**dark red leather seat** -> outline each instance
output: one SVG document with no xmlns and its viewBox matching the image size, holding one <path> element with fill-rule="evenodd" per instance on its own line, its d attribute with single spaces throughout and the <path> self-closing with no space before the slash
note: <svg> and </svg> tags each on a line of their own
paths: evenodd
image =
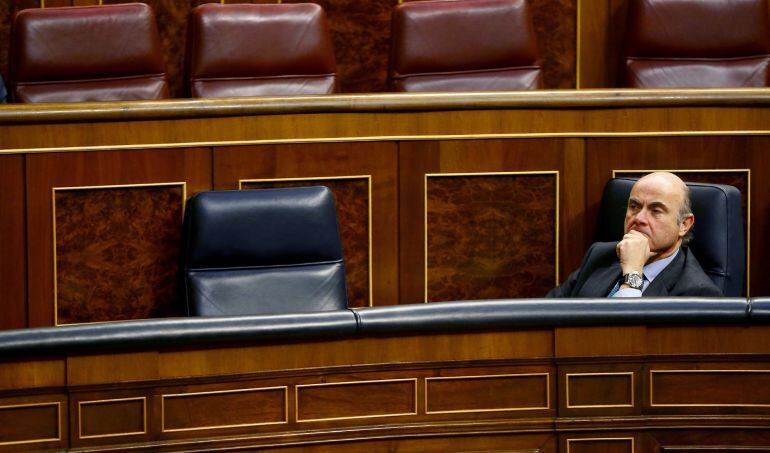
<svg viewBox="0 0 770 453">
<path fill-rule="evenodd" d="M 390 72 L 390 86 L 393 91 L 459 91 L 536 89 L 543 87 L 535 34 L 526 0 L 435 0 L 407 2 L 399 5 L 393 9 Z"/>
<path fill-rule="evenodd" d="M 336 66 L 325 14 L 319 5 L 313 4 L 204 4 L 194 9 L 190 22 L 187 60 L 189 89 L 193 97 L 211 97 L 326 94 L 334 92 L 336 81 Z"/>
<path fill-rule="evenodd" d="M 633 0 L 630 5 L 626 44 L 624 85 L 630 87 L 650 88 L 658 87 L 763 87 L 768 85 L 768 66 L 770 62 L 770 19 L 767 0 Z"/>
<path fill-rule="evenodd" d="M 11 82 L 13 99 L 17 102 L 64 102 L 153 99 L 168 98 L 167 77 L 154 15 L 150 7 L 144 4 L 117 4 L 119 5 L 33 9 L 22 10 L 14 17 L 11 54 Z"/>
</svg>

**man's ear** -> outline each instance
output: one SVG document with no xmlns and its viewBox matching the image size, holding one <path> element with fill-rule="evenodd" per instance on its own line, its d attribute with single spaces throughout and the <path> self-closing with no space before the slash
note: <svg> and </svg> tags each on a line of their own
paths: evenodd
<svg viewBox="0 0 770 453">
<path fill-rule="evenodd" d="M 693 214 L 687 214 L 682 221 L 679 226 L 679 238 L 683 237 L 690 231 L 694 224 L 695 219 Z"/>
</svg>

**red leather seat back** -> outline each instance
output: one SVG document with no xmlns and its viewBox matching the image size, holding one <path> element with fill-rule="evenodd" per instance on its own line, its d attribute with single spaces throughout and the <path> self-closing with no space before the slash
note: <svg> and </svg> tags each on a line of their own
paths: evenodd
<svg viewBox="0 0 770 453">
<path fill-rule="evenodd" d="M 63 102 L 156 99 L 168 97 L 167 77 L 154 15 L 150 7 L 144 4 L 117 4 L 119 5 L 33 9 L 22 10 L 14 17 L 11 57 L 11 81 L 14 100 L 18 102 Z"/>
<path fill-rule="evenodd" d="M 625 63 L 625 86 L 645 88 L 661 87 L 762 87 L 768 85 L 770 57 L 770 18 L 767 0 L 634 0 L 630 4 Z"/>
<path fill-rule="evenodd" d="M 204 4 L 194 9 L 190 22 L 187 61 L 190 92 L 193 97 L 210 97 L 326 94 L 334 92 L 336 81 L 334 54 L 325 15 L 321 7 L 315 4 Z"/>
<path fill-rule="evenodd" d="M 542 87 L 542 81 L 535 35 L 526 0 L 437 0 L 407 2 L 395 7 L 393 12 L 390 75 L 391 88 L 396 91 L 455 91 L 536 89 Z"/>
</svg>

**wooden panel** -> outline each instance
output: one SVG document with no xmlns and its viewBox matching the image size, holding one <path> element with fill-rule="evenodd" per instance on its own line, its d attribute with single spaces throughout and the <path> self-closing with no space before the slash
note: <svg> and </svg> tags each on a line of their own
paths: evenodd
<svg viewBox="0 0 770 453">
<path fill-rule="evenodd" d="M 145 434 L 147 430 L 146 397 L 117 399 L 94 401 L 78 401 L 79 425 L 79 439 L 93 438 L 114 437 Z"/>
<path fill-rule="evenodd" d="M 255 388 L 168 394 L 162 395 L 162 431 L 166 432 L 229 428 L 284 423 L 288 421 L 288 392 L 286 387 L 274 387 L 272 388 Z"/>
<path fill-rule="evenodd" d="M 321 185 L 328 187 L 334 194 L 340 238 L 342 242 L 345 266 L 348 307 L 365 307 L 371 305 L 370 264 L 371 237 L 370 216 L 370 202 L 371 182 L 369 177 L 359 177 L 347 178 L 341 179 L 320 179 L 292 181 L 256 181 L 244 180 L 241 185 L 241 189 L 251 189 L 308 186 Z"/>
<path fill-rule="evenodd" d="M 29 286 L 30 326 L 54 326 L 54 272 L 53 249 L 54 225 L 52 199 L 52 189 L 56 187 L 70 187 L 135 184 L 153 184 L 175 182 L 187 182 L 187 196 L 210 188 L 211 181 L 210 152 L 206 149 L 176 149 L 164 150 L 121 152 L 57 153 L 28 156 L 26 169 L 28 202 L 27 217 L 27 235 L 37 239 L 29 244 L 28 255 L 28 272 L 30 280 L 36 283 Z M 140 224 L 142 230 L 132 230 L 134 242 L 120 244 L 104 251 L 114 269 L 122 262 L 150 264 L 156 259 L 146 253 L 137 257 L 131 257 L 132 250 L 150 250 L 142 245 L 146 237 L 166 237 L 179 231 L 181 224 L 180 218 L 177 224 L 166 228 L 173 228 L 173 232 L 159 233 L 152 232 L 158 225 Z M 83 255 L 70 262 L 73 267 L 92 265 L 89 255 Z M 164 279 L 164 290 L 154 289 L 159 292 L 167 291 L 169 296 L 166 302 L 169 306 L 176 296 Z M 172 256 L 166 257 L 164 262 L 173 263 L 178 257 L 178 250 Z M 171 313 L 174 307 L 166 306 L 156 312 Z M 119 313 L 128 307 L 110 308 L 111 313 Z M 143 278 L 126 273 L 124 279 Z M 142 272 L 157 272 L 151 265 Z M 149 215 L 150 205 L 144 205 L 142 209 Z M 91 290 L 73 288 L 76 292 Z M 94 209 L 102 204 L 98 204 L 88 209 Z M 173 253 L 168 246 L 167 253 Z M 79 208 L 73 207 L 75 213 Z"/>
<path fill-rule="evenodd" d="M 597 220 L 599 204 L 604 185 L 612 176 L 613 170 L 689 170 L 681 173 L 684 179 L 727 182 L 738 186 L 743 192 L 745 203 L 750 203 L 752 212 L 762 212 L 770 203 L 770 197 L 765 194 L 770 188 L 767 184 L 770 168 L 763 157 L 770 142 L 766 137 L 638 137 L 634 138 L 615 138 L 587 139 L 587 200 L 586 222 L 589 231 L 594 232 Z M 750 296 L 770 295 L 770 280 L 763 278 L 760 271 L 763 265 L 761 258 L 762 253 L 770 244 L 763 234 L 748 234 L 766 228 L 762 215 L 751 215 L 747 228 L 747 244 L 750 257 L 748 272 Z M 748 196 L 749 176 L 745 171 L 734 170 L 751 169 L 751 201 Z M 745 206 L 745 214 L 749 215 L 749 204 Z"/>
<path fill-rule="evenodd" d="M 5 404 L 0 401 L 0 447 L 14 445 L 28 445 L 31 449 L 35 443 L 57 441 L 61 440 L 61 402 L 26 403 L 18 404 Z"/>
<path fill-rule="evenodd" d="M 533 139 L 529 140 L 486 140 L 407 142 L 401 143 L 399 152 L 400 184 L 400 302 L 411 303 L 425 300 L 425 236 L 424 232 L 425 212 L 425 175 L 468 173 L 529 172 L 559 171 L 559 207 L 561 223 L 559 230 L 559 243 L 571 244 L 566 248 L 559 250 L 559 269 L 562 276 L 565 266 L 577 265 L 585 249 L 573 248 L 572 244 L 580 243 L 566 238 L 583 237 L 582 217 L 576 212 L 583 209 L 583 150 L 581 140 Z M 518 231 L 493 245 L 496 249 L 510 242 L 520 245 L 520 249 L 504 258 L 515 260 L 521 257 L 535 258 L 543 266 L 554 266 L 553 256 L 542 256 L 552 252 L 536 247 L 528 248 L 530 243 L 548 248 L 549 241 L 553 241 L 553 231 L 539 230 L 538 238 L 528 237 L 524 240 Z M 537 286 L 529 287 L 531 278 L 522 275 L 516 278 L 516 297 L 542 297 L 556 282 L 556 275 L 552 274 L 550 282 L 540 281 Z M 540 205 L 553 207 L 553 203 L 530 198 L 521 193 L 501 193 L 505 198 L 518 199 L 518 211 Z M 446 242 L 428 248 L 428 260 L 435 253 L 449 253 L 458 244 Z M 448 294 L 438 299 L 461 298 L 481 299 L 484 293 L 474 289 L 467 293 Z M 511 224 L 513 219 L 509 218 L 499 224 L 492 221 L 485 222 L 484 231 Z M 513 212 L 517 222 L 527 225 L 530 220 L 524 212 Z M 511 268 L 488 272 L 498 277 L 514 272 Z M 463 240 L 475 234 L 470 223 Z M 471 221 L 457 214 L 454 223 Z M 463 267 L 466 271 L 479 272 L 471 265 Z M 428 242 L 432 239 L 428 220 Z M 526 265 L 521 271 L 531 271 Z"/>
<path fill-rule="evenodd" d="M 650 369 L 650 407 L 720 406 L 729 407 L 764 407 L 770 410 L 770 370 L 746 369 L 724 370 L 710 370 L 704 369 L 692 370 Z"/>
<path fill-rule="evenodd" d="M 545 88 L 576 88 L 577 23 L 576 19 L 579 0 L 530 0 L 535 31 L 542 62 L 544 84 Z"/>
<path fill-rule="evenodd" d="M 602 327 L 564 327 L 555 329 L 555 348 L 557 357 L 588 357 L 612 355 L 640 355 L 645 353 L 647 328 L 638 326 L 608 327 Z"/>
<path fill-rule="evenodd" d="M 378 143 L 351 143 L 300 145 L 223 147 L 214 149 L 214 184 L 217 189 L 238 189 L 240 181 L 260 180 L 259 186 L 273 180 L 275 185 L 290 185 L 284 178 L 297 178 L 292 184 L 311 185 L 328 184 L 335 194 L 346 262 L 349 300 L 349 307 L 396 304 L 398 286 L 396 264 L 398 246 L 397 239 L 396 175 L 397 171 L 396 146 L 391 142 Z M 371 228 L 367 229 L 369 208 L 371 211 Z M 369 250 L 369 233 L 373 239 Z M 245 183 L 247 187 L 253 187 L 253 183 Z M 368 187 L 362 184 L 368 178 Z M 371 276 L 368 270 L 371 261 Z M 345 179 L 352 176 L 356 179 Z"/>
<path fill-rule="evenodd" d="M 166 317 L 175 314 L 179 267 L 178 253 L 181 248 L 181 226 L 185 197 L 185 183 L 154 186 L 99 187 L 87 189 L 66 189 L 54 188 L 55 300 L 57 311 L 55 320 L 57 325 L 89 322 Z"/>
<path fill-rule="evenodd" d="M 547 293 L 557 282 L 556 275 L 558 188 L 558 173 L 545 174 L 531 174 L 463 175 L 451 176 L 427 175 L 426 184 L 427 293 L 425 301 L 441 301 L 533 297 Z"/>
<path fill-rule="evenodd" d="M 21 362 L 0 362 L 0 390 L 39 388 L 44 387 L 64 386 L 66 382 L 65 371 L 65 363 L 64 359 L 53 359 L 49 360 L 28 360 Z"/>
<path fill-rule="evenodd" d="M 0 285 L 3 289 L 3 297 L 0 301 L 0 330 L 5 329 L 22 328 L 27 326 L 27 317 L 25 253 L 26 241 L 24 218 L 25 201 L 24 196 L 24 156 L 20 155 L 0 156 L 0 257 Z"/>
<path fill-rule="evenodd" d="M 744 430 L 684 430 L 658 430 L 648 433 L 654 443 L 650 446 L 656 450 L 665 453 L 712 453 L 716 451 L 725 451 L 740 453 L 747 453 L 770 452 L 770 432 L 766 429 Z"/>
<path fill-rule="evenodd" d="M 634 372 L 598 372 L 594 373 L 566 373 L 566 408 L 573 409 L 579 408 L 620 407 L 633 407 L 635 387 L 634 382 Z"/>
<path fill-rule="evenodd" d="M 566 441 L 567 447 L 566 449 L 567 453 L 634 453 L 634 438 L 611 438 L 568 438 Z"/>
<path fill-rule="evenodd" d="M 426 378 L 426 413 L 475 412 L 535 410 L 550 408 L 550 394 L 549 373 L 531 374 L 488 376 Z"/>
<path fill-rule="evenodd" d="M 726 354 L 730 353 L 741 354 L 770 354 L 770 342 L 752 340 L 755 335 L 766 336 L 770 337 L 770 326 L 760 325 L 754 325 L 749 329 L 745 326 L 705 326 L 695 327 L 681 326 L 651 327 L 647 328 L 647 349 L 650 354 L 659 355 L 690 354 Z"/>
<path fill-rule="evenodd" d="M 298 422 L 329 420 L 354 419 L 388 416 L 413 415 L 417 414 L 417 379 L 401 379 L 397 380 L 388 380 L 301 385 L 296 386 L 296 413 Z"/>
<path fill-rule="evenodd" d="M 120 382 L 121 383 L 146 380 L 156 380 L 159 375 L 159 356 L 158 352 L 122 353 L 113 352 L 105 354 L 77 355 L 68 356 L 66 364 L 67 380 L 68 385 L 83 385 Z"/>
</svg>

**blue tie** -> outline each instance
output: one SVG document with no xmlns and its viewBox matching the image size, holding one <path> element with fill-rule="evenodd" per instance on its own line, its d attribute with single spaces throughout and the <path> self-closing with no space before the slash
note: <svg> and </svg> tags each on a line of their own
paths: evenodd
<svg viewBox="0 0 770 453">
<path fill-rule="evenodd" d="M 607 297 L 610 298 L 611 298 L 615 295 L 614 294 L 618 292 L 620 288 L 620 286 L 619 279 L 609 293 Z"/>
</svg>

